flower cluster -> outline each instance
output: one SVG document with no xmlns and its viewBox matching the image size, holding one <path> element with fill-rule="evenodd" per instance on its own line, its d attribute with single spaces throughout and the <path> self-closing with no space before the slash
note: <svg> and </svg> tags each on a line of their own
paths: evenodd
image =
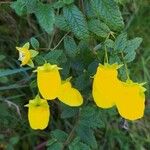
<svg viewBox="0 0 150 150">
<path fill-rule="evenodd" d="M 56 65 L 51 65 L 50 63 L 46 63 L 43 65 L 38 67 L 34 72 L 37 72 L 37 82 L 38 88 L 40 93 L 44 99 L 40 98 L 39 94 L 34 98 L 36 99 L 29 100 L 29 104 L 25 105 L 28 109 L 28 117 L 30 125 L 32 129 L 45 129 L 47 126 L 49 121 L 50 115 L 50 109 L 47 100 L 54 100 L 57 98 L 62 102 L 67 105 L 72 106 L 79 106 L 83 103 L 83 99 L 80 93 L 77 89 L 73 88 L 70 81 L 71 77 L 62 82 L 59 71 L 62 68 L 60 68 Z M 16 47 L 19 52 L 19 60 L 22 62 L 20 66 L 27 65 L 31 66 L 32 58 L 33 53 L 39 54 L 34 50 L 29 50 L 29 43 L 27 43 L 22 47 Z M 34 57 L 36 56 L 35 54 Z"/>
<path fill-rule="evenodd" d="M 103 65 L 99 64 L 101 65 L 98 66 L 97 71 L 94 77 L 93 86 L 93 92 L 92 92 L 94 100 L 97 105 L 98 106 L 102 108 L 110 108 L 116 105 L 120 115 L 124 118 L 130 120 L 135 120 L 140 118 L 143 117 L 145 106 L 145 97 L 144 93 L 146 89 L 143 86 L 143 84 L 135 83 L 131 80 L 129 79 L 125 82 L 119 80 L 118 77 L 118 73 L 117 69 L 118 69 L 123 65 L 113 64 L 111 65 L 107 63 Z"/>
<path fill-rule="evenodd" d="M 71 84 L 70 79 L 68 79 L 65 81 L 61 81 L 61 78 L 59 72 L 60 68 L 56 65 L 51 65 L 50 63 L 46 63 L 42 66 L 38 67 L 36 71 L 37 73 L 37 80 L 38 88 L 40 93 L 44 99 L 41 99 L 38 95 L 34 100 L 30 100 L 29 103 L 30 104 L 25 105 L 29 107 L 29 109 L 28 116 L 30 125 L 32 129 L 43 129 L 47 127 L 49 120 L 49 114 L 50 114 L 49 110 L 49 106 L 47 102 L 47 100 L 53 100 L 57 98 L 62 102 L 67 105 L 72 106 L 79 106 L 83 103 L 83 99 L 80 93 L 77 89 L 73 88 Z"/>
<path fill-rule="evenodd" d="M 143 84 L 135 83 L 129 79 L 125 82 L 118 79 L 118 69 L 123 65 L 105 63 L 104 65 L 99 65 L 96 73 L 94 77 L 92 93 L 94 100 L 98 107 L 105 108 L 110 108 L 116 106 L 120 115 L 124 118 L 130 120 L 135 120 L 140 118 L 143 116 L 145 107 L 145 97 L 144 93 L 146 89 L 143 86 Z M 53 100 L 58 99 L 65 104 L 71 106 L 79 106 L 83 103 L 83 99 L 80 93 L 77 89 L 73 88 L 70 81 L 71 77 L 62 82 L 59 70 L 61 69 L 57 65 L 53 65 L 49 63 L 45 63 L 44 65 L 38 67 L 34 72 L 38 73 L 37 74 L 37 85 L 40 93 L 43 99 L 38 95 L 33 99 L 29 100 L 29 104 L 25 105 L 28 109 L 28 117 L 30 125 L 32 129 L 45 129 L 48 125 L 49 120 L 50 116 L 50 109 L 47 100 Z M 22 63 L 21 62 L 21 66 L 28 65 L 32 67 L 34 66 L 32 59 L 39 53 L 34 50 L 29 50 L 29 43 L 27 43 L 22 47 L 16 47 L 19 52 L 19 59 Z"/>
</svg>

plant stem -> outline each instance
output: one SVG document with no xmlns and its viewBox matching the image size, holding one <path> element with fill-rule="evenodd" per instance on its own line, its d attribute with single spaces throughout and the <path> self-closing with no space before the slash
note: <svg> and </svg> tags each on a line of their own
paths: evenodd
<svg viewBox="0 0 150 150">
<path fill-rule="evenodd" d="M 108 55 L 106 45 L 105 47 L 105 56 L 104 63 L 106 61 L 107 64 L 108 62 Z"/>
<path fill-rule="evenodd" d="M 124 55 L 122 51 L 121 53 L 122 59 L 125 67 L 126 77 L 127 75 L 127 80 L 130 80 L 129 73 L 128 69 L 127 64 L 124 59 Z"/>
<path fill-rule="evenodd" d="M 52 51 L 56 49 L 61 43 L 64 39 L 69 33 L 70 32 L 67 32 L 58 43 L 54 48 L 50 49 Z"/>
</svg>

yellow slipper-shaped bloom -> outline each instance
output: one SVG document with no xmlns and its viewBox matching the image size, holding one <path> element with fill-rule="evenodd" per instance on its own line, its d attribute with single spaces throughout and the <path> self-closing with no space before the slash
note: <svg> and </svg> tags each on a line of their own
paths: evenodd
<svg viewBox="0 0 150 150">
<path fill-rule="evenodd" d="M 67 105 L 72 106 L 79 106 L 83 103 L 83 99 L 80 93 L 77 89 L 73 88 L 70 82 L 71 81 L 65 80 L 67 81 L 63 81 L 61 86 L 59 94 L 58 99 Z"/>
<path fill-rule="evenodd" d="M 45 63 L 44 65 L 37 68 L 37 82 L 39 90 L 44 99 L 51 100 L 55 99 L 58 95 L 61 84 L 61 78 L 59 73 L 59 69 L 61 69 L 56 65 L 52 65 L 48 63 Z"/>
<path fill-rule="evenodd" d="M 34 67 L 34 65 L 32 61 L 32 57 L 33 58 L 39 53 L 37 51 L 33 50 L 29 50 L 30 45 L 31 44 L 27 43 L 22 47 L 16 47 L 16 48 L 19 52 L 19 59 L 17 59 L 21 61 L 21 66 L 28 65 L 32 67 Z"/>
<path fill-rule="evenodd" d="M 97 69 L 97 71 L 94 77 L 93 86 L 92 92 L 94 100 L 97 105 L 98 106 L 102 108 L 109 108 L 115 105 L 115 101 L 118 96 L 117 94 L 118 94 L 120 87 L 121 82 L 119 81 L 117 77 L 118 73 L 117 69 L 121 67 L 123 65 L 113 64 L 112 65 L 105 63 L 107 64 L 102 65 L 100 64 Z"/>
<path fill-rule="evenodd" d="M 37 129 L 41 129 L 41 130 L 45 129 L 48 125 L 50 114 L 49 106 L 47 102 L 47 100 L 43 99 L 42 99 L 38 96 L 34 99 L 29 101 L 29 104 L 28 104 L 24 106 L 28 107 L 28 117 L 29 123 L 31 128 L 36 130 Z"/>
<path fill-rule="evenodd" d="M 116 101 L 116 105 L 120 115 L 124 118 L 130 120 L 135 120 L 143 117 L 144 113 L 145 105 L 145 96 L 144 92 L 147 90 L 143 87 L 143 84 L 141 84 L 135 83 L 130 80 L 128 80 L 125 84 L 123 81 L 122 86 L 123 84 L 122 91 L 120 91 L 120 98 Z"/>
</svg>

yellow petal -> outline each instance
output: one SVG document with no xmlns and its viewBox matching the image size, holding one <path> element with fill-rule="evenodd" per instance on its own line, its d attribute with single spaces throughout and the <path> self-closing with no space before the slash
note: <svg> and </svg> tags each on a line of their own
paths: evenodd
<svg viewBox="0 0 150 150">
<path fill-rule="evenodd" d="M 104 108 L 109 108 L 115 105 L 115 101 L 118 96 L 117 94 L 121 84 L 117 77 L 118 73 L 117 70 L 118 66 L 113 64 L 113 65 L 106 64 L 104 65 L 99 65 L 99 68 L 98 66 L 97 71 L 94 77 L 93 85 L 93 89 L 92 92 L 94 100 L 97 105 L 98 106 Z"/>
<path fill-rule="evenodd" d="M 41 129 L 41 130 L 45 129 L 48 125 L 50 114 L 49 106 L 46 100 L 42 99 L 39 100 L 38 105 L 35 99 L 34 100 L 30 100 L 28 106 L 28 115 L 29 123 L 32 129 Z"/>
<path fill-rule="evenodd" d="M 60 101 L 61 101 L 67 105 L 72 106 L 79 106 L 83 103 L 83 99 L 80 93 L 77 89 L 71 87 L 71 83 L 68 81 L 65 82 L 61 85 L 60 92 L 58 97 Z"/>
<path fill-rule="evenodd" d="M 116 105 L 120 115 L 124 118 L 130 120 L 136 120 L 143 117 L 144 113 L 145 105 L 145 97 L 143 87 L 139 84 L 132 83 L 126 82 L 128 83 L 122 83 L 123 87 L 121 92 L 120 90 L 120 93 L 121 97 L 116 101 Z"/>
<path fill-rule="evenodd" d="M 41 94 L 45 99 L 50 100 L 54 99 L 58 96 L 59 90 L 61 84 L 61 80 L 57 65 L 51 65 L 48 63 L 45 64 L 37 69 L 37 82 L 39 90 Z"/>
<path fill-rule="evenodd" d="M 31 58 L 31 54 L 29 50 L 29 44 L 27 43 L 22 47 L 16 47 L 16 48 L 19 52 L 19 59 L 22 63 L 21 62 L 21 66 L 23 66 L 29 63 L 29 62 Z"/>
</svg>

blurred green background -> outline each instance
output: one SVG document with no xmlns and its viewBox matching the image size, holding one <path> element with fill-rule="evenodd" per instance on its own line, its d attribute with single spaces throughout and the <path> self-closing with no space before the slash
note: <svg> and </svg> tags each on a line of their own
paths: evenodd
<svg viewBox="0 0 150 150">
<path fill-rule="evenodd" d="M 129 124 L 129 128 L 128 131 L 121 129 L 115 127 L 112 122 L 111 130 L 106 130 L 104 129 L 97 134 L 98 142 L 104 149 L 107 144 L 107 149 L 127 149 L 146 150 L 150 150 L 150 81 L 150 24 L 150 0 L 117 0 L 120 2 L 122 13 L 126 23 L 126 29 L 128 33 L 130 38 L 137 37 L 142 37 L 143 41 L 142 46 L 138 49 L 136 58 L 129 66 L 131 77 L 133 79 L 136 81 L 145 81 L 147 90 L 146 93 L 146 109 L 144 118 L 139 121 Z M 21 149 L 25 150 L 32 149 L 46 139 L 50 138 L 50 135 L 48 131 L 34 131 L 30 129 L 27 120 L 27 113 L 24 107 L 28 99 L 32 98 L 32 88 L 28 85 L 35 84 L 28 81 L 32 78 L 25 69 L 23 72 L 7 76 L 0 77 L 0 149 Z M 15 47 L 21 43 L 30 39 L 33 35 L 37 35 L 42 45 L 47 44 L 46 40 L 48 37 L 43 33 L 39 33 L 38 29 L 38 25 L 35 24 L 34 16 L 18 17 L 14 12 L 9 6 L 9 3 L 2 3 L 0 0 L 0 72 L 4 70 L 11 69 L 20 68 L 17 60 L 18 55 Z M 99 137 L 99 134 L 104 135 Z"/>
</svg>

